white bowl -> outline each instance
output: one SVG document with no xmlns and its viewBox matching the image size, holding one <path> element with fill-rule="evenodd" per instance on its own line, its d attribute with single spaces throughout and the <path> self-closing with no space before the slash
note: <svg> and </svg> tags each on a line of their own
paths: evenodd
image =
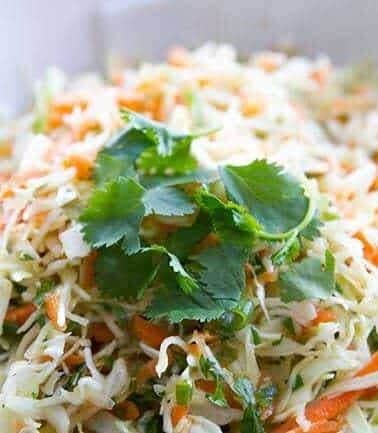
<svg viewBox="0 0 378 433">
<path fill-rule="evenodd" d="M 122 54 L 128 61 L 160 59 L 171 45 L 178 44 L 195 47 L 209 40 L 232 43 L 244 54 L 257 49 L 272 48 L 278 42 L 290 42 L 306 55 L 327 54 L 337 62 L 352 62 L 368 58 L 378 59 L 377 28 L 378 0 L 165 0 L 0 0 L 1 11 L 0 16 L 0 106 L 13 113 L 26 108 L 30 98 L 33 80 L 40 77 L 48 66 L 55 65 L 70 73 L 100 69 L 107 54 L 111 53 Z"/>
</svg>

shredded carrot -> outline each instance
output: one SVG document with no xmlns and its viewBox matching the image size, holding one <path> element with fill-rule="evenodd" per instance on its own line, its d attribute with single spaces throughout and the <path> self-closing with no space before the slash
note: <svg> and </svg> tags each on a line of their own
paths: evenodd
<svg viewBox="0 0 378 433">
<path fill-rule="evenodd" d="M 59 300 L 59 295 L 57 292 L 48 293 L 45 297 L 44 303 L 46 314 L 49 319 L 53 325 L 57 330 L 62 330 L 65 328 L 63 327 L 58 325 L 58 311 L 60 299 Z"/>
<path fill-rule="evenodd" d="M 10 307 L 7 311 L 5 318 L 5 321 L 7 321 L 18 325 L 19 326 L 23 325 L 25 322 L 36 309 L 35 305 L 31 303 L 29 303 L 16 307 Z"/>
<path fill-rule="evenodd" d="M 128 420 L 133 421 L 139 418 L 140 416 L 140 412 L 138 406 L 133 402 L 129 400 L 125 400 L 125 401 L 119 404 L 117 408 L 117 409 L 121 409 L 122 413 L 121 415 L 123 420 Z M 116 411 L 119 412 L 121 411 Z"/>
<path fill-rule="evenodd" d="M 308 404 L 305 410 L 305 415 L 307 419 L 314 423 L 319 423 L 323 421 L 329 421 L 333 420 L 339 416 L 344 414 L 347 409 L 356 401 L 367 392 L 371 390 L 368 389 L 361 389 L 363 390 L 350 391 L 331 398 L 321 398 Z M 378 371 L 378 352 L 376 352 L 365 366 L 356 373 L 355 377 L 360 377 Z M 302 433 L 302 429 L 299 429 L 295 419 L 289 419 L 289 420 L 274 430 L 273 433 L 291 433 L 291 431 L 298 433 Z M 315 433 L 321 433 L 316 430 Z"/>
<path fill-rule="evenodd" d="M 90 324 L 88 331 L 88 336 L 92 341 L 93 339 L 96 343 L 105 344 L 111 342 L 114 338 L 114 336 L 110 329 L 109 329 L 105 323 L 95 322 Z"/>
<path fill-rule="evenodd" d="M 188 343 L 187 348 L 188 352 L 195 357 L 200 357 L 201 355 L 201 349 L 199 345 L 195 342 L 193 342 L 189 344 Z"/>
<path fill-rule="evenodd" d="M 188 407 L 183 405 L 176 405 L 172 407 L 171 415 L 171 419 L 173 427 L 175 427 L 182 419 L 183 418 L 187 416 L 189 411 Z"/>
<path fill-rule="evenodd" d="M 369 241 L 366 237 L 362 232 L 355 233 L 355 237 L 361 241 L 363 245 L 363 247 L 365 258 L 375 265 L 378 266 L 378 248 L 371 243 Z"/>
<path fill-rule="evenodd" d="M 135 315 L 132 319 L 131 328 L 132 326 L 132 331 L 137 338 L 146 344 L 154 348 L 158 349 L 160 346 L 163 340 L 169 336 L 167 329 L 159 325 L 154 324 L 138 315 Z"/>
<path fill-rule="evenodd" d="M 195 386 L 202 391 L 206 392 L 207 393 L 212 393 L 214 392 L 216 388 L 216 384 L 215 381 L 202 379 L 199 379 L 195 381 Z"/>
<path fill-rule="evenodd" d="M 75 368 L 80 365 L 84 362 L 83 356 L 76 354 L 72 353 L 74 354 L 71 354 L 64 359 L 64 361 L 68 368 L 71 369 Z"/>
<path fill-rule="evenodd" d="M 64 167 L 74 167 L 76 170 L 76 175 L 78 179 L 82 180 L 86 180 L 90 178 L 92 170 L 93 165 L 93 161 L 85 156 L 72 154 L 64 160 Z"/>
<path fill-rule="evenodd" d="M 117 98 L 118 105 L 123 108 L 127 108 L 134 111 L 140 112 L 144 111 L 145 102 L 142 94 L 135 91 L 128 90 L 124 89 L 120 89 Z"/>
<path fill-rule="evenodd" d="M 83 259 L 80 269 L 80 275 L 79 280 L 80 284 L 83 288 L 88 289 L 93 288 L 95 284 L 95 264 L 98 254 L 96 251 L 92 251 L 90 254 Z"/>
<path fill-rule="evenodd" d="M 336 315 L 332 310 L 328 309 L 319 309 L 316 316 L 311 322 L 311 326 L 316 326 L 322 323 L 332 322 L 336 321 Z"/>
<path fill-rule="evenodd" d="M 139 386 L 143 385 L 151 379 L 157 376 L 156 369 L 157 360 L 151 359 L 142 366 L 138 371 L 136 375 L 136 382 Z"/>
</svg>

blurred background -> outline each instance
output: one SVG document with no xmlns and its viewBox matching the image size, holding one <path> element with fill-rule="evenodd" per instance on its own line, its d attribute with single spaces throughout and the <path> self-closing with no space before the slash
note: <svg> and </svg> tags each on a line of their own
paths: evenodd
<svg viewBox="0 0 378 433">
<path fill-rule="evenodd" d="M 312 55 L 325 53 L 338 63 L 354 62 L 369 58 L 378 59 L 377 28 L 378 0 L 153 0 L 0 0 L 0 108 L 11 115 L 27 107 L 34 81 L 42 76 L 48 66 L 57 66 L 69 74 L 97 70 L 102 71 L 108 57 L 120 56 L 128 63 L 144 60 L 157 60 L 163 57 L 168 48 L 173 45 L 182 44 L 191 48 L 210 40 L 234 44 L 242 55 L 257 49 L 269 49 L 279 46 L 294 46 L 301 53 Z"/>
</svg>

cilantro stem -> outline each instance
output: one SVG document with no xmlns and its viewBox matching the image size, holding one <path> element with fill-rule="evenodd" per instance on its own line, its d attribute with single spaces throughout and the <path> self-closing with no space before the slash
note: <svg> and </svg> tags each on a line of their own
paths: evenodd
<svg viewBox="0 0 378 433">
<path fill-rule="evenodd" d="M 262 230 L 257 230 L 256 234 L 260 238 L 267 240 L 283 240 L 294 236 L 300 232 L 309 224 L 313 217 L 315 213 L 316 208 L 315 203 L 313 199 L 309 198 L 309 204 L 305 215 L 303 219 L 299 225 L 293 229 L 286 232 L 280 233 L 269 233 Z"/>
</svg>

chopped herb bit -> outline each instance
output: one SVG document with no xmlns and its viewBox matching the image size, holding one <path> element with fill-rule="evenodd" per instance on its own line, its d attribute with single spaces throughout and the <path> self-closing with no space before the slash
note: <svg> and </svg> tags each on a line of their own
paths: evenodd
<svg viewBox="0 0 378 433">
<path fill-rule="evenodd" d="M 55 282 L 52 280 L 42 280 L 40 284 L 40 287 L 38 287 L 35 298 L 34 299 L 34 303 L 38 305 L 42 305 L 44 301 L 45 297 L 45 295 L 51 291 L 55 288 Z"/>
<path fill-rule="evenodd" d="M 257 408 L 253 404 L 249 404 L 245 410 L 241 421 L 240 428 L 240 433 L 265 433 L 265 431 L 259 416 Z"/>
<path fill-rule="evenodd" d="M 272 346 L 276 346 L 280 345 L 283 339 L 283 335 L 280 335 L 282 336 L 278 339 L 271 342 Z"/>
<path fill-rule="evenodd" d="M 254 345 L 257 345 L 261 344 L 262 341 L 259 333 L 256 327 L 252 326 L 251 329 L 253 341 Z"/>
<path fill-rule="evenodd" d="M 188 405 L 190 402 L 192 398 L 193 391 L 192 386 L 188 381 L 183 380 L 176 383 L 176 402 L 181 405 Z"/>
<path fill-rule="evenodd" d="M 304 383 L 301 375 L 299 374 L 297 374 L 294 381 L 292 388 L 293 391 L 295 391 L 304 386 Z"/>
<path fill-rule="evenodd" d="M 377 351 L 378 351 L 378 335 L 376 327 L 374 326 L 370 332 L 368 338 L 368 344 L 371 352 L 373 353 Z"/>
<path fill-rule="evenodd" d="M 21 251 L 18 256 L 19 260 L 22 261 L 29 261 L 34 260 L 34 257 L 27 253 L 23 251 Z"/>
<path fill-rule="evenodd" d="M 283 325 L 288 332 L 290 336 L 294 336 L 296 334 L 295 329 L 294 323 L 292 318 L 290 317 L 285 317 L 283 320 Z"/>
</svg>

